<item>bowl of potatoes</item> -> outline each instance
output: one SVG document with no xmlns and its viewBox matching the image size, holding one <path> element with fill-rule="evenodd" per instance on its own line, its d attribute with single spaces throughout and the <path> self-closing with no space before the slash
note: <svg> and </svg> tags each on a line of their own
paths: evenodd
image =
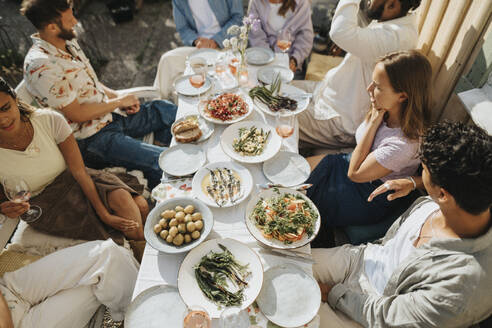
<svg viewBox="0 0 492 328">
<path fill-rule="evenodd" d="M 214 221 L 212 212 L 203 202 L 197 199 L 186 197 L 178 197 L 163 201 L 157 205 L 149 214 L 146 221 L 144 229 L 145 240 L 156 250 L 166 253 L 179 253 L 188 251 L 200 244 L 208 235 L 212 229 Z"/>
</svg>

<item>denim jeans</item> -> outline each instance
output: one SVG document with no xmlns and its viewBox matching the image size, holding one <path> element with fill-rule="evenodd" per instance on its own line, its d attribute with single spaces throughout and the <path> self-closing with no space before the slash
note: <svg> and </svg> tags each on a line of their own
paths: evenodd
<svg viewBox="0 0 492 328">
<path fill-rule="evenodd" d="M 113 121 L 91 137 L 77 141 L 86 165 L 92 168 L 99 169 L 109 166 L 122 166 L 129 170 L 142 170 L 150 188 L 154 188 L 159 183 L 162 176 L 162 171 L 159 166 L 158 161 L 160 154 L 165 148 L 145 143 L 138 139 L 153 131 L 155 139 L 161 143 L 168 145 L 172 137 L 170 129 L 175 119 L 177 107 L 169 101 L 158 100 L 142 104 L 139 112 L 126 117 L 113 113 Z"/>
</svg>

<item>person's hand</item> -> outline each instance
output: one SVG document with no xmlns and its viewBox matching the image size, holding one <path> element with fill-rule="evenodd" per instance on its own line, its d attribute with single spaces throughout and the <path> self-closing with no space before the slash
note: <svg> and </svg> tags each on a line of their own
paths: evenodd
<svg viewBox="0 0 492 328">
<path fill-rule="evenodd" d="M 125 107 L 124 110 L 127 114 L 133 114 L 137 113 L 140 109 L 140 105 L 136 105 L 129 107 Z"/>
<path fill-rule="evenodd" d="M 369 122 L 371 124 L 375 125 L 379 127 L 379 126 L 382 122 L 384 118 L 384 116 L 387 110 L 377 108 L 372 104 L 370 113 Z"/>
<path fill-rule="evenodd" d="M 119 98 L 118 101 L 119 107 L 125 108 L 130 107 L 140 106 L 140 104 L 138 99 L 135 95 L 129 94 L 131 95 L 126 95 Z"/>
<path fill-rule="evenodd" d="M 297 69 L 297 63 L 295 59 L 295 58 L 291 57 L 293 58 L 290 58 L 289 63 L 289 68 L 295 73 Z"/>
<path fill-rule="evenodd" d="M 368 200 L 370 203 L 374 197 L 381 194 L 391 190 L 396 191 L 387 195 L 387 199 L 390 201 L 408 195 L 414 188 L 413 182 L 408 179 L 397 179 L 395 180 L 391 180 L 387 181 L 383 184 L 378 187 L 369 195 Z"/>
<path fill-rule="evenodd" d="M 0 203 L 0 212 L 10 218 L 16 218 L 21 215 L 28 211 L 30 206 L 28 202 L 14 203 L 16 202 L 7 201 L 5 202 Z"/>
<path fill-rule="evenodd" d="M 320 288 L 321 294 L 321 298 L 322 302 L 327 302 L 328 300 L 328 296 L 330 292 L 333 287 L 333 285 L 321 283 L 322 282 L 318 282 Z"/>
<path fill-rule="evenodd" d="M 195 44 L 197 48 L 210 48 L 214 49 L 218 48 L 218 47 L 217 43 L 213 40 L 212 39 L 204 38 L 201 37 L 196 40 Z"/>
<path fill-rule="evenodd" d="M 138 228 L 139 224 L 133 220 L 127 219 L 114 215 L 108 213 L 104 216 L 100 218 L 103 222 L 116 229 L 123 232 L 130 231 Z"/>
</svg>

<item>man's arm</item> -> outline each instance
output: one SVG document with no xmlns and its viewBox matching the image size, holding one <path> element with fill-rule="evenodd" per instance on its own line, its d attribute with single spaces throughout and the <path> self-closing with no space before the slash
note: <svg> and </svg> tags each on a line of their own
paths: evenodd
<svg viewBox="0 0 492 328">
<path fill-rule="evenodd" d="M 358 57 L 363 58 L 369 61 L 373 61 L 389 52 L 401 50 L 401 36 L 396 29 L 381 28 L 381 24 L 374 26 L 362 27 L 358 26 L 357 16 L 359 8 L 360 0 L 341 0 L 338 5 L 332 23 L 330 33 L 330 37 L 335 44 L 344 50 Z M 415 29 L 415 42 L 417 39 L 417 32 Z"/>
<path fill-rule="evenodd" d="M 198 34 L 188 23 L 184 14 L 179 6 L 178 2 L 183 0 L 173 0 L 173 15 L 176 27 L 176 29 L 178 32 L 184 45 L 193 46 L 193 42 L 198 38 Z"/>
<path fill-rule="evenodd" d="M 242 0 L 228 0 L 230 7 L 230 16 L 228 21 L 222 26 L 220 31 L 213 36 L 212 35 L 212 40 L 214 40 L 218 45 L 221 49 L 223 46 L 223 41 L 228 37 L 227 30 L 230 26 L 235 25 L 241 26 L 244 13 L 243 8 L 243 4 Z"/>
<path fill-rule="evenodd" d="M 14 327 L 10 311 L 7 303 L 1 292 L 0 295 L 0 328 L 14 328 Z"/>
</svg>

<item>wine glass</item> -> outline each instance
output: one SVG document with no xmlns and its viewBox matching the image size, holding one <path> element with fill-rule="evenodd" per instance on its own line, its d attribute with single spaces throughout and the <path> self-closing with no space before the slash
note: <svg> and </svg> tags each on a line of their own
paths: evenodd
<svg viewBox="0 0 492 328">
<path fill-rule="evenodd" d="M 2 183 L 4 188 L 5 194 L 10 201 L 17 203 L 28 202 L 31 196 L 31 191 L 29 186 L 25 180 L 20 177 L 9 177 L 3 178 Z M 42 211 L 40 207 L 35 205 L 31 205 L 29 210 L 20 216 L 21 219 L 27 222 L 32 222 L 38 219 L 41 215 Z"/>
<path fill-rule="evenodd" d="M 277 34 L 277 47 L 283 52 L 281 53 L 286 53 L 290 48 L 292 43 L 291 34 L 288 30 L 284 29 L 281 29 Z"/>
<path fill-rule="evenodd" d="M 222 311 L 220 316 L 219 323 L 219 328 L 250 328 L 250 322 L 248 314 L 244 311 L 237 307 L 228 307 Z"/>
<path fill-rule="evenodd" d="M 294 133 L 295 121 L 295 117 L 296 116 L 292 115 L 287 116 L 282 114 L 284 110 L 280 110 L 276 115 L 276 122 L 275 127 L 276 125 L 276 131 L 279 136 L 282 137 L 282 147 L 284 144 L 284 140 L 288 138 Z"/>
<path fill-rule="evenodd" d="M 211 320 L 209 315 L 207 311 L 203 308 L 199 306 L 190 306 L 188 311 L 183 321 L 183 328 L 211 328 Z"/>
<path fill-rule="evenodd" d="M 205 59 L 200 57 L 195 57 L 190 60 L 190 65 L 194 73 L 194 74 L 189 77 L 189 81 L 192 86 L 197 89 L 201 88 L 205 83 L 206 79 L 206 77 L 207 63 Z M 199 105 L 201 102 L 201 92 L 198 92 L 199 100 L 198 99 Z"/>
</svg>

